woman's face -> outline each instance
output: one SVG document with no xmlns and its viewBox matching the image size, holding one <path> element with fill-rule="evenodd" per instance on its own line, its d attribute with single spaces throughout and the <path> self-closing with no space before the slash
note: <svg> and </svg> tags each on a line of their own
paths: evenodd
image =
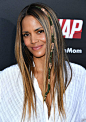
<svg viewBox="0 0 86 122">
<path fill-rule="evenodd" d="M 29 50 L 33 55 L 33 57 L 43 57 L 45 55 L 46 47 L 46 38 L 43 27 L 42 26 L 37 19 L 36 20 L 33 16 L 29 15 L 30 16 L 27 16 L 23 19 L 22 24 L 22 31 L 23 39 L 25 44 Z"/>
</svg>

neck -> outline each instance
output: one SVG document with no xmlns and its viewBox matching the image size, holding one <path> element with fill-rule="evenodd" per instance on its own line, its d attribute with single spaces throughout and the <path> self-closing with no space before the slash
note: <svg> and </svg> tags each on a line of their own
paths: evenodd
<svg viewBox="0 0 86 122">
<path fill-rule="evenodd" d="M 43 72 L 44 70 L 45 58 L 45 56 L 44 56 L 40 58 L 33 57 L 34 62 L 35 64 L 35 68 L 37 72 Z"/>
</svg>

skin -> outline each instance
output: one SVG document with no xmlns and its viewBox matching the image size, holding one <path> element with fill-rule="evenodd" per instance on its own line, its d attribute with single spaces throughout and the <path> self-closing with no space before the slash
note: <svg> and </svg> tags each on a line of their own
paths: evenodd
<svg viewBox="0 0 86 122">
<path fill-rule="evenodd" d="M 33 16 L 29 15 L 30 16 L 27 16 L 23 19 L 22 24 L 22 31 L 23 39 L 25 44 L 29 50 L 33 55 L 33 59 L 35 64 L 35 70 L 34 68 L 35 72 L 35 76 L 38 82 L 39 86 L 42 92 L 43 90 L 43 84 L 42 80 L 39 79 L 43 79 L 44 67 L 45 54 L 46 48 L 46 38 L 43 27 L 42 26 L 37 19 L 36 20 Z"/>
<path fill-rule="evenodd" d="M 43 80 L 44 68 L 45 57 L 46 47 L 46 38 L 44 30 L 42 26 L 37 19 L 30 15 L 28 16 L 27 16 L 23 19 L 22 24 L 22 31 L 23 39 L 25 44 L 29 50 L 33 55 L 33 59 L 35 64 L 35 69 L 34 67 L 35 73 L 35 77 L 37 80 L 40 88 L 42 92 L 43 95 L 43 82 L 44 78 Z M 50 92 L 47 97 L 46 102 L 48 104 L 48 108 L 50 111 L 51 104 L 52 100 L 51 102 L 51 97 Z M 53 86 L 52 84 L 51 86 Z M 52 91 L 52 88 L 51 89 Z"/>
<path fill-rule="evenodd" d="M 34 61 L 35 59 L 36 58 L 40 58 L 45 56 L 46 44 L 46 39 L 43 27 L 41 25 L 33 16 L 27 16 L 23 19 L 22 24 L 22 29 L 23 39 L 25 44 L 29 50 L 33 55 Z"/>
</svg>

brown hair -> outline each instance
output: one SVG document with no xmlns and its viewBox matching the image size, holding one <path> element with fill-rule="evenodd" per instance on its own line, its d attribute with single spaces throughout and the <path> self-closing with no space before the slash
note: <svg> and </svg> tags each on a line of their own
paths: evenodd
<svg viewBox="0 0 86 122">
<path fill-rule="evenodd" d="M 53 24 L 54 42 L 54 48 L 52 62 L 52 68 L 54 72 L 55 77 L 54 80 L 54 87 L 53 102 L 55 99 L 55 92 L 57 92 L 57 99 L 59 114 L 65 115 L 65 112 L 63 99 L 63 95 L 69 84 L 71 80 L 72 76 L 72 72 L 71 67 L 68 60 L 67 56 L 64 50 L 64 42 L 61 30 L 58 19 L 55 13 L 51 8 L 46 5 L 38 3 L 34 3 L 30 5 L 25 7 L 21 12 L 18 18 L 17 25 L 17 29 L 15 47 L 15 53 L 16 59 L 20 69 L 22 75 L 24 88 L 24 101 L 23 112 L 23 116 L 25 119 L 26 111 L 26 106 L 28 103 L 29 117 L 30 119 L 31 115 L 31 106 L 34 112 L 36 112 L 36 99 L 35 92 L 33 84 L 33 78 L 34 72 L 33 61 L 33 57 L 32 55 L 24 44 L 21 32 L 22 30 L 22 20 L 23 20 L 25 16 L 31 15 L 37 19 L 40 22 L 44 29 L 44 31 L 46 35 L 46 53 L 45 66 L 44 83 L 44 93 L 45 95 L 45 90 L 47 83 L 48 85 L 47 79 L 48 81 L 48 67 L 50 54 L 51 44 L 51 35 L 50 22 L 48 17 L 47 16 L 40 8 L 44 8 L 47 12 Z M 71 73 L 69 81 L 68 79 L 68 75 L 67 66 L 69 66 Z"/>
</svg>

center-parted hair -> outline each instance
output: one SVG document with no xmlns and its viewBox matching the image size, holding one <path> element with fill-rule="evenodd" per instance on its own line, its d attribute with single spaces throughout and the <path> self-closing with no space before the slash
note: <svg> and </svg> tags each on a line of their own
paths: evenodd
<svg viewBox="0 0 86 122">
<path fill-rule="evenodd" d="M 46 88 L 48 84 L 48 71 L 50 55 L 52 41 L 52 37 L 51 26 L 50 21 L 51 19 L 53 27 L 54 45 L 53 53 L 52 58 L 52 65 L 51 72 L 53 75 L 54 82 L 53 95 L 51 94 L 52 98 L 53 101 L 55 101 L 56 96 L 58 105 L 59 115 L 65 116 L 65 110 L 64 106 L 63 95 L 65 94 L 65 90 L 66 90 L 71 80 L 72 76 L 72 72 L 71 67 L 68 60 L 67 56 L 64 50 L 64 41 L 59 23 L 58 19 L 55 13 L 51 8 L 44 4 L 40 3 L 34 3 L 30 5 L 25 7 L 21 12 L 18 18 L 17 25 L 16 39 L 15 46 L 15 53 L 16 59 L 20 69 L 22 75 L 24 88 L 24 102 L 22 118 L 25 118 L 26 112 L 26 105 L 28 105 L 29 115 L 29 119 L 31 116 L 31 114 L 32 110 L 36 113 L 36 99 L 34 87 L 33 83 L 34 81 L 34 69 L 33 56 L 27 48 L 24 43 L 22 33 L 22 21 L 25 17 L 26 16 L 30 16 L 30 15 L 36 18 L 40 23 L 43 26 L 46 37 L 46 54 L 44 72 L 44 82 L 43 99 L 46 92 Z M 68 74 L 67 67 L 68 65 L 71 73 L 70 78 L 68 78 Z M 39 8 L 42 8 L 47 12 L 47 16 L 45 12 L 44 12 Z M 50 78 L 51 82 L 52 82 L 51 76 Z M 57 93 L 57 96 L 54 94 Z M 55 110 L 55 106 L 54 104 L 54 108 Z M 50 20 L 49 19 L 50 17 Z M 51 93 L 51 90 L 50 92 Z M 32 109 L 31 108 L 32 106 Z"/>
</svg>

